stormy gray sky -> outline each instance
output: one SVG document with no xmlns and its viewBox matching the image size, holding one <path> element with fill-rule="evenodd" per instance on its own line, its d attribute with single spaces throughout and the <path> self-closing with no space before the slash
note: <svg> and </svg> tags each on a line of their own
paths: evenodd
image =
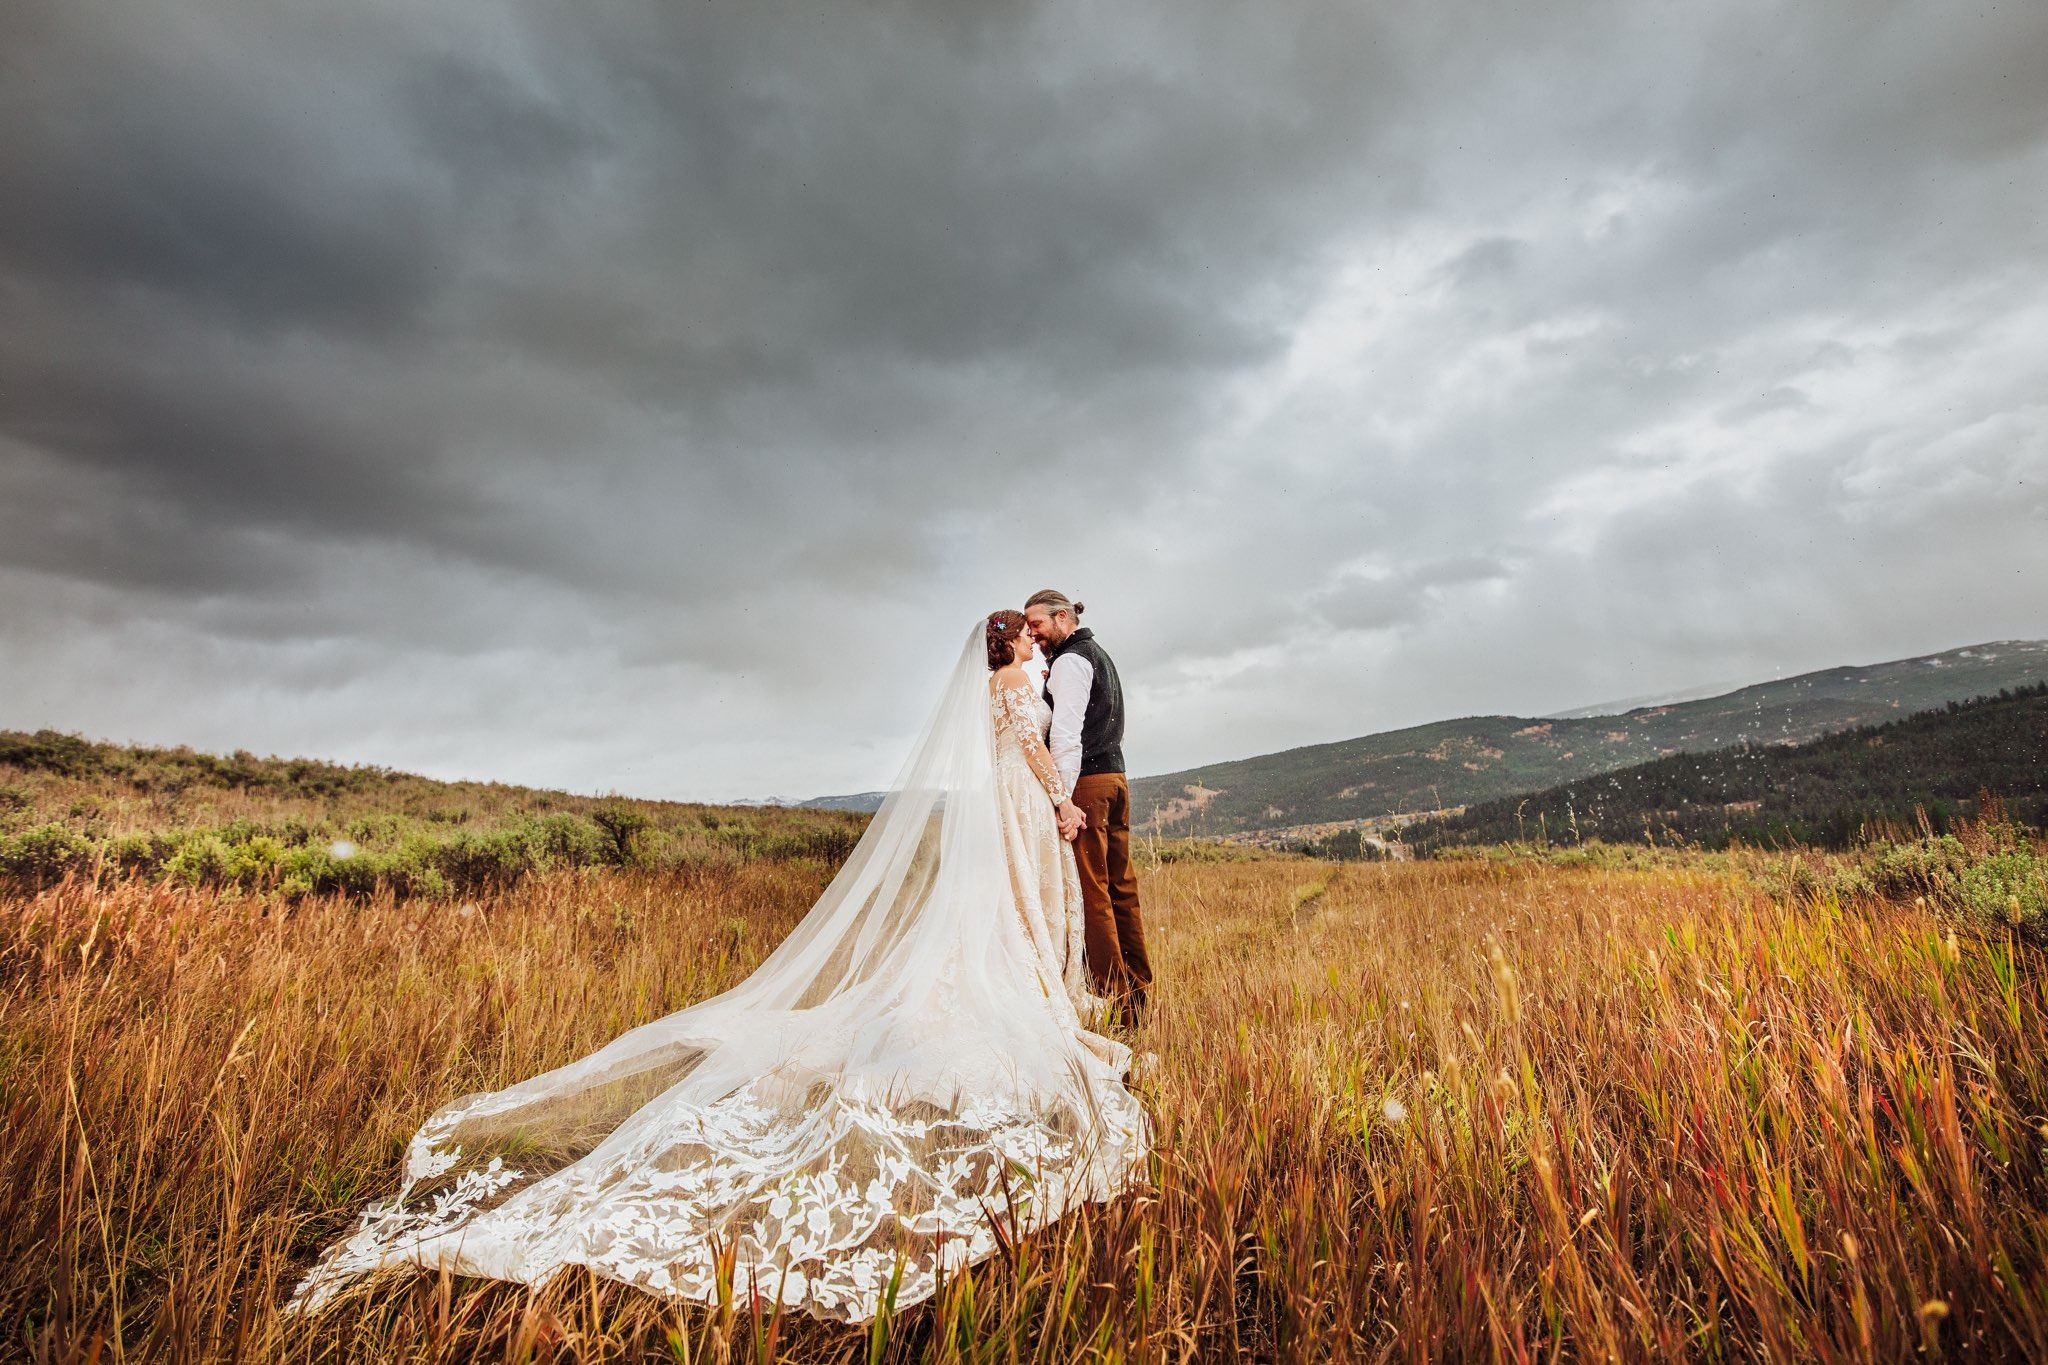
<svg viewBox="0 0 2048 1365">
<path fill-rule="evenodd" d="M 429 773 L 688 798 L 818 795 L 886 782 L 973 618 L 1050 584 L 1081 598 L 1127 679 L 1133 769 L 1148 773 L 1476 711 L 1532 712 L 2048 631 L 2048 6 L 1812 0 L 1778 4 L 818 3 L 268 3 L 15 0 L 0 31 L 0 726 L 382 763 Z"/>
</svg>

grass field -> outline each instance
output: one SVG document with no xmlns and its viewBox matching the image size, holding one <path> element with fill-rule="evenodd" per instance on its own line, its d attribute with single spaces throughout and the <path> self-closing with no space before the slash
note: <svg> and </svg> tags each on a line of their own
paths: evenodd
<svg viewBox="0 0 2048 1365">
<path fill-rule="evenodd" d="M 419 1274 L 382 1278 L 310 1326 L 279 1320 L 275 1306 L 316 1249 L 394 1182 L 403 1138 L 444 1099 L 531 1075 L 740 978 L 794 921 L 829 876 L 828 863 L 800 857 L 666 869 L 554 869 L 469 900 L 258 896 L 230 887 L 69 883 L 0 899 L 0 1353 L 50 1361 L 231 1359 L 750 1360 L 1190 1358 L 1870 1360 L 2048 1356 L 2048 995 L 2034 951 L 1908 905 L 1772 899 L 1727 866 L 1614 868 L 1468 862 L 1336 866 L 1296 860 L 1168 863 L 1143 879 L 1160 978 L 1157 1014 L 1142 1043 L 1162 1059 L 1144 1085 L 1160 1138 L 1149 1191 L 1077 1217 L 970 1274 L 936 1301 L 868 1331 L 667 1305 L 574 1272 L 543 1291 Z"/>
</svg>

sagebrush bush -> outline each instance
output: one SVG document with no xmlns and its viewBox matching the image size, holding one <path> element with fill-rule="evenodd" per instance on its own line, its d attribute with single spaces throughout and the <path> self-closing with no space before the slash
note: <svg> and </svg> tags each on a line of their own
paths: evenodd
<svg viewBox="0 0 2048 1365">
<path fill-rule="evenodd" d="M 176 836 L 164 832 L 127 833 L 110 838 L 104 845 L 105 868 L 120 877 L 149 877 L 159 873 L 177 851 L 179 841 Z"/>
<path fill-rule="evenodd" d="M 437 869 L 451 886 L 464 891 L 514 883 L 541 864 L 524 828 L 516 828 L 483 832 L 459 831 L 436 845 L 423 840 L 408 845 L 408 850 L 420 850 L 421 859 Z"/>
<path fill-rule="evenodd" d="M 207 832 L 183 841 L 164 866 L 164 872 L 175 879 L 197 886 L 223 885 L 228 881 L 227 870 L 230 859 L 230 847 L 218 834 Z"/>
<path fill-rule="evenodd" d="M 608 842 L 607 851 L 610 861 L 620 866 L 630 866 L 636 863 L 636 841 L 649 826 L 649 819 L 644 813 L 621 802 L 609 801 L 592 810 L 590 818 Z"/>
<path fill-rule="evenodd" d="M 47 885 L 71 873 L 84 871 L 91 863 L 96 847 L 91 841 L 60 824 L 44 824 L 26 830 L 0 842 L 0 875 L 35 886 Z"/>
<path fill-rule="evenodd" d="M 1753 877 L 1780 900 L 1850 902 L 1863 899 L 1924 902 L 1935 910 L 1986 930 L 2010 929 L 2036 942 L 2048 944 L 2048 849 L 2025 827 L 1994 816 L 1960 823 L 1953 832 L 1875 841 L 1839 854 L 1808 851 L 1757 855 L 1750 868 Z"/>
<path fill-rule="evenodd" d="M 850 851 L 858 836 L 848 831 L 824 830 L 820 831 L 786 831 L 753 833 L 747 838 L 744 850 L 747 857 L 775 861 L 784 861 L 805 858 L 815 858 L 830 862 L 842 860 Z"/>
<path fill-rule="evenodd" d="M 2005 923 L 2037 939 L 2048 942 L 2048 860 L 2029 848 L 2013 848 L 1977 858 L 1962 869 L 1954 894 L 1956 906 L 1980 921 Z"/>
<path fill-rule="evenodd" d="M 603 859 L 607 844 L 606 836 L 593 822 L 571 813 L 554 811 L 532 821 L 531 840 L 548 862 L 564 866 L 592 865 Z"/>
<path fill-rule="evenodd" d="M 355 844 L 369 845 L 397 841 L 410 827 L 405 818 L 395 813 L 359 816 L 348 821 L 343 828 L 344 835 Z"/>
</svg>

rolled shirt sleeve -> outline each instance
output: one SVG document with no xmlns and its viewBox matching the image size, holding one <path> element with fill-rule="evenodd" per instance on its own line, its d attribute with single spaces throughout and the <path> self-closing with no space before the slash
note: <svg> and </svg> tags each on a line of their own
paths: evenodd
<svg viewBox="0 0 2048 1365">
<path fill-rule="evenodd" d="M 1048 747 L 1063 790 L 1071 793 L 1079 777 L 1082 760 L 1082 729 L 1093 680 L 1092 662 L 1078 654 L 1068 653 L 1053 660 L 1048 677 L 1048 691 L 1053 707 Z"/>
</svg>

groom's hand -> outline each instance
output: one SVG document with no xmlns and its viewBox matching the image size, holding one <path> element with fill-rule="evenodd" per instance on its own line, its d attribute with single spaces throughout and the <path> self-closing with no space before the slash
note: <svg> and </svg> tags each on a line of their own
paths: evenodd
<svg viewBox="0 0 2048 1365">
<path fill-rule="evenodd" d="M 1086 825 L 1086 815 L 1070 800 L 1062 803 L 1057 810 L 1057 820 L 1059 832 L 1062 838 L 1071 842 Z"/>
</svg>

